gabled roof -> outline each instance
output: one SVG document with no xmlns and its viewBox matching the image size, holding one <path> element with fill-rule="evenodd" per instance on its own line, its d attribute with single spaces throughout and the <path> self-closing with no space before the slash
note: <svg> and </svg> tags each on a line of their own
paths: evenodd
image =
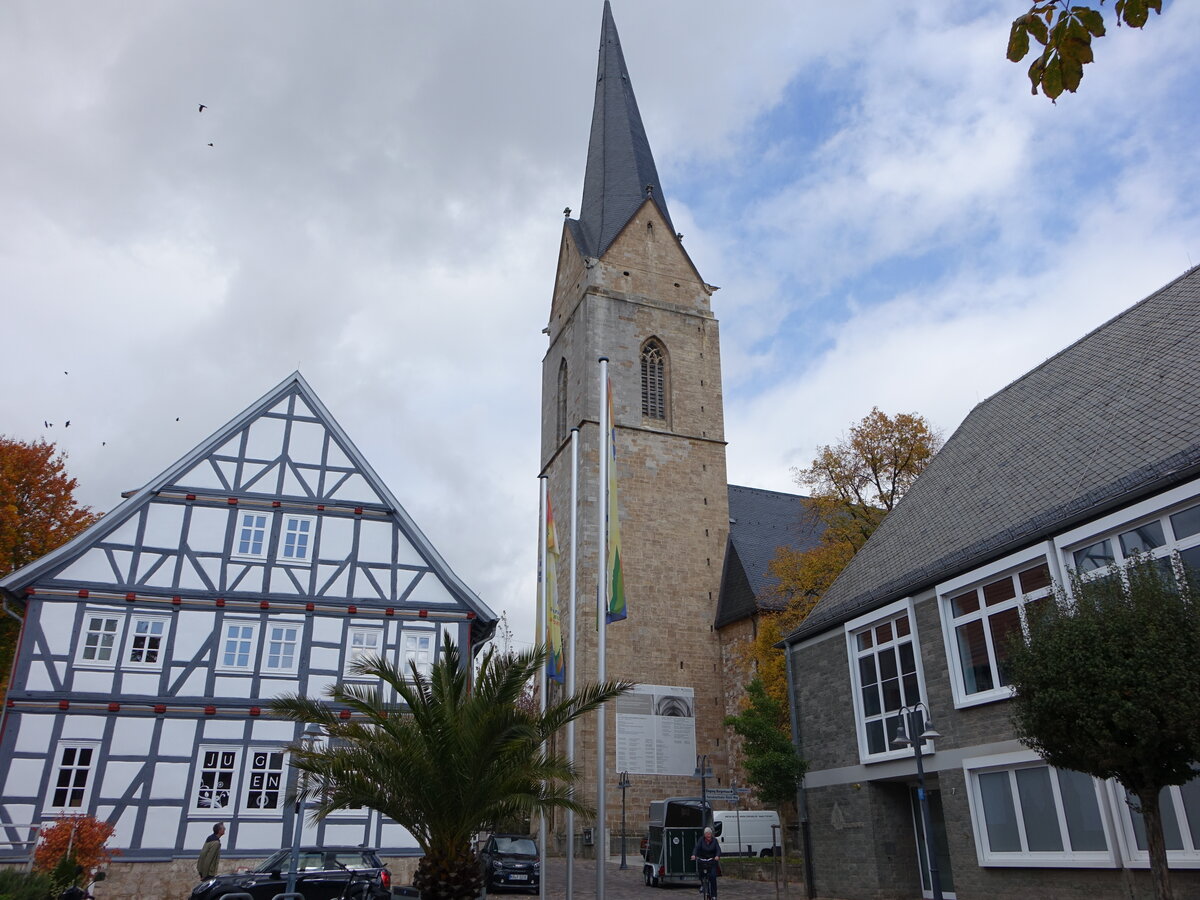
<svg viewBox="0 0 1200 900">
<path fill-rule="evenodd" d="M 225 498 L 228 504 L 249 503 L 256 508 L 269 508 L 279 502 L 354 516 L 358 510 L 368 511 L 378 523 L 388 522 L 403 535 L 401 542 L 409 556 L 393 567 L 416 577 L 395 586 L 372 585 L 377 600 L 416 602 L 416 596 L 429 597 L 431 602 L 458 603 L 475 614 L 474 639 L 485 639 L 494 629 L 497 617 L 453 572 L 298 372 L 288 377 L 73 540 L 0 580 L 0 591 L 21 602 L 27 587 L 48 582 L 86 586 L 109 579 L 136 588 L 156 587 L 155 575 L 122 563 L 104 561 L 113 551 L 95 548 L 114 542 L 128 542 L 138 516 L 162 494 L 181 500 L 189 495 Z M 161 552 L 178 554 L 194 567 L 195 589 L 202 592 L 215 581 L 212 573 L 187 548 L 161 547 Z M 337 573 L 324 586 L 335 590 Z"/>
<path fill-rule="evenodd" d="M 601 257 L 649 195 L 675 233 L 630 80 L 610 6 L 607 0 L 604 5 L 598 70 L 581 214 L 573 230 L 583 255 Z"/>
<path fill-rule="evenodd" d="M 784 608 L 785 600 L 777 595 L 778 579 L 769 572 L 769 565 L 781 546 L 803 551 L 817 546 L 823 528 L 804 496 L 735 485 L 728 485 L 730 528 L 715 623 L 719 627 L 741 620 L 763 610 L 778 610 Z"/>
<path fill-rule="evenodd" d="M 1200 472 L 1200 267 L 1195 268 L 1071 345 L 975 407 L 911 489 L 821 599 L 808 618 L 787 640 L 792 641 L 826 630 L 871 609 L 916 592 L 1189 478 Z"/>
</svg>

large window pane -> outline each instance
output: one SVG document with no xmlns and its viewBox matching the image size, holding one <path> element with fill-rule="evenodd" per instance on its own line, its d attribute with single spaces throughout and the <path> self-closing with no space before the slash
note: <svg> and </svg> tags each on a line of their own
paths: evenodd
<svg viewBox="0 0 1200 900">
<path fill-rule="evenodd" d="M 1071 849 L 1075 851 L 1103 851 L 1107 849 L 1102 820 L 1093 779 L 1084 773 L 1068 770 L 1056 770 L 1064 809 Z"/>
<path fill-rule="evenodd" d="M 992 772 L 978 775 L 978 779 L 989 846 L 992 852 L 1018 852 L 1022 850 L 1008 772 Z"/>
<path fill-rule="evenodd" d="M 1180 560 L 1191 585 L 1194 590 L 1200 587 L 1200 546 L 1196 546 L 1179 552 Z"/>
<path fill-rule="evenodd" d="M 1165 543 L 1164 532 L 1161 522 L 1153 521 L 1121 534 L 1120 541 L 1122 552 L 1126 557 L 1132 556 L 1137 553 L 1144 553 L 1161 546 Z"/>
<path fill-rule="evenodd" d="M 978 593 L 974 590 L 951 599 L 951 603 L 953 612 L 956 617 L 978 610 L 979 606 Z"/>
<path fill-rule="evenodd" d="M 1028 847 L 1031 852 L 1047 851 L 1059 852 L 1064 849 L 1050 781 L 1050 771 L 1047 766 L 1033 768 L 1025 768 L 1015 771 Z"/>
<path fill-rule="evenodd" d="M 1195 778 L 1178 788 L 1183 802 L 1185 816 L 1191 838 L 1193 849 L 1200 849 L 1200 778 Z"/>
<path fill-rule="evenodd" d="M 1163 788 L 1158 795 L 1165 843 L 1167 851 L 1183 849 L 1182 839 L 1169 788 Z M 1127 792 L 1127 797 L 1133 805 L 1128 806 L 1138 850 L 1148 851 L 1148 844 L 1144 819 L 1136 808 L 1137 800 L 1135 796 Z"/>
<path fill-rule="evenodd" d="M 1074 558 L 1076 569 L 1081 573 L 1085 573 L 1111 565 L 1116 561 L 1110 541 L 1106 539 L 1074 552 Z"/>
<path fill-rule="evenodd" d="M 880 676 L 881 680 L 893 679 L 897 677 L 898 673 L 895 651 L 893 648 L 888 648 L 879 652 L 878 657 L 878 661 Z"/>
<path fill-rule="evenodd" d="M 862 688 L 862 692 L 864 711 L 864 715 L 869 716 L 878 715 L 882 709 L 878 685 L 869 685 Z"/>
<path fill-rule="evenodd" d="M 984 586 L 983 592 L 986 605 L 991 606 L 1011 600 L 1016 596 L 1014 583 L 1010 576 Z"/>
<path fill-rule="evenodd" d="M 1172 515 L 1170 518 L 1176 539 L 1181 539 L 1200 532 L 1200 504 Z"/>
<path fill-rule="evenodd" d="M 881 720 L 877 720 L 866 723 L 866 731 L 868 748 L 868 752 L 873 754 L 885 752 L 884 725 Z"/>
<path fill-rule="evenodd" d="M 1006 664 L 1010 642 L 1021 632 L 1019 610 L 1015 606 L 991 615 L 988 620 L 992 638 L 992 642 L 999 670 L 999 681 L 1002 686 L 1009 683 Z"/>
<path fill-rule="evenodd" d="M 1019 577 L 1022 593 L 1030 593 L 1050 585 L 1051 581 L 1048 564 L 1043 562 L 1036 566 L 1021 572 Z"/>
<path fill-rule="evenodd" d="M 992 689 L 994 685 L 990 663 L 987 650 L 982 621 L 977 620 L 955 628 L 966 693 L 975 693 Z"/>
</svg>

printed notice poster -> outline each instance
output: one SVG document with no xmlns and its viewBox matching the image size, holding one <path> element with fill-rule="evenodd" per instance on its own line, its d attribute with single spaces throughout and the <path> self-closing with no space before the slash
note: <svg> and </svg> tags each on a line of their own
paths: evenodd
<svg viewBox="0 0 1200 900">
<path fill-rule="evenodd" d="M 616 771 L 650 775 L 692 775 L 695 770 L 696 753 L 694 692 L 692 688 L 642 684 L 616 700 Z"/>
</svg>

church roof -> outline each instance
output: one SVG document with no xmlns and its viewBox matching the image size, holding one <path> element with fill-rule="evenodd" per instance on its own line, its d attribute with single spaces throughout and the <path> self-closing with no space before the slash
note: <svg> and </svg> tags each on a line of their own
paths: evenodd
<svg viewBox="0 0 1200 900">
<path fill-rule="evenodd" d="M 730 528 L 715 624 L 719 627 L 741 620 L 761 610 L 779 610 L 786 602 L 777 595 L 778 579 L 769 572 L 769 565 L 780 547 L 806 551 L 816 546 L 823 529 L 804 496 L 729 484 Z"/>
<path fill-rule="evenodd" d="M 649 196 L 673 230 L 664 194 L 635 98 L 609 2 L 604 3 L 597 81 L 581 212 L 575 232 L 577 242 L 585 255 L 601 257 Z"/>
<path fill-rule="evenodd" d="M 1196 267 L 1055 355 L 974 408 L 895 509 L 827 591 L 806 621 L 786 639 L 791 642 L 826 630 L 881 605 L 916 592 L 1200 474 L 1200 405 L 1197 401 L 1197 374 L 1200 370 L 1200 267 Z"/>
</svg>

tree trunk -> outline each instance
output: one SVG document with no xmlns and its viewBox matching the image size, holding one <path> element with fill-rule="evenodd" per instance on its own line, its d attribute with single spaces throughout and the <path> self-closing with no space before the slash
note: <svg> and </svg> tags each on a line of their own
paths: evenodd
<svg viewBox="0 0 1200 900">
<path fill-rule="evenodd" d="M 443 854 L 436 853 L 424 855 L 418 864 L 412 883 L 423 900 L 476 900 L 481 892 L 483 881 L 483 874 L 476 856 L 469 848 L 463 848 L 459 852 Z"/>
<path fill-rule="evenodd" d="M 1164 834 L 1163 836 L 1161 809 L 1159 803 L 1159 791 L 1158 786 L 1137 791 L 1137 795 L 1146 830 L 1152 883 L 1156 900 L 1172 900 Z"/>
</svg>

